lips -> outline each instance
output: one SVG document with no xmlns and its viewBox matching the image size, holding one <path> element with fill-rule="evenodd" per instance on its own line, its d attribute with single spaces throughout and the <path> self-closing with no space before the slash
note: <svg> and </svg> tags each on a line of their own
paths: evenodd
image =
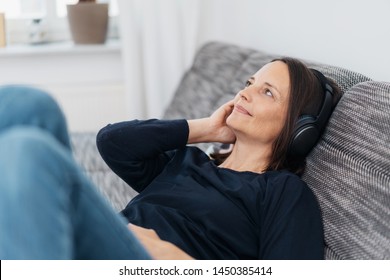
<svg viewBox="0 0 390 280">
<path fill-rule="evenodd" d="M 234 108 L 234 110 L 240 113 L 247 115 L 252 116 L 245 108 L 239 105 L 235 105 Z"/>
</svg>

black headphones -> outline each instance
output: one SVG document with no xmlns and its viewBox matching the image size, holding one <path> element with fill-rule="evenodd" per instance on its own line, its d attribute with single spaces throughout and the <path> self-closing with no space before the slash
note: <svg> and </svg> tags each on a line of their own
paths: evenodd
<svg viewBox="0 0 390 280">
<path fill-rule="evenodd" d="M 291 139 L 289 147 L 289 155 L 295 157 L 305 157 L 311 150 L 317 142 L 332 112 L 333 102 L 333 89 L 329 84 L 327 78 L 320 72 L 314 69 L 310 69 L 316 76 L 321 83 L 323 89 L 324 95 L 322 105 L 317 116 L 309 115 L 301 115 L 298 120 L 295 126 L 294 132 Z"/>
</svg>

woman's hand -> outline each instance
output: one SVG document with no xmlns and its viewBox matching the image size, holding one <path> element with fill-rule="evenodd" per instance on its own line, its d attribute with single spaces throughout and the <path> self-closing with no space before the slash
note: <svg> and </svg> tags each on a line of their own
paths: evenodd
<svg viewBox="0 0 390 280">
<path fill-rule="evenodd" d="M 234 105 L 234 100 L 231 100 L 221 106 L 209 117 L 211 126 L 214 131 L 217 138 L 214 142 L 229 143 L 234 143 L 236 138 L 235 135 L 231 129 L 227 126 L 226 121 L 226 120 L 231 113 L 232 113 Z"/>
<path fill-rule="evenodd" d="M 175 245 L 169 242 L 161 240 L 157 234 L 154 230 L 148 229 L 131 224 L 128 224 L 128 228 L 132 231 L 146 249 L 153 259 L 164 260 L 172 260 L 187 259 L 194 259 L 186 253 Z"/>
<path fill-rule="evenodd" d="M 188 141 L 188 143 L 212 142 L 229 143 L 234 143 L 236 138 L 234 132 L 226 125 L 226 120 L 233 110 L 234 104 L 234 100 L 231 100 L 218 108 L 210 117 L 188 121 L 189 126 L 190 130 Z"/>
</svg>

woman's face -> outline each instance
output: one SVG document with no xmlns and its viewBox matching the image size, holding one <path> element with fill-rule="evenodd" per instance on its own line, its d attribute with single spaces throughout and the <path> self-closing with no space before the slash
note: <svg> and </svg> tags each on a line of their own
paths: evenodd
<svg viewBox="0 0 390 280">
<path fill-rule="evenodd" d="M 233 111 L 226 121 L 228 126 L 235 132 L 237 139 L 243 137 L 257 143 L 272 144 L 280 133 L 285 122 L 287 113 L 289 96 L 290 81 L 288 68 L 286 64 L 280 61 L 276 61 L 267 64 L 263 67 L 248 80 L 244 89 L 239 92 L 234 99 L 234 107 Z"/>
</svg>

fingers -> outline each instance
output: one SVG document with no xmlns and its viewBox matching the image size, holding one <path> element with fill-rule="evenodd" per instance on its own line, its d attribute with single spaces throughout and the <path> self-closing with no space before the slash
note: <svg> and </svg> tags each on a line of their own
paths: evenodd
<svg viewBox="0 0 390 280">
<path fill-rule="evenodd" d="M 226 108 L 233 109 L 234 105 L 234 99 L 230 100 L 224 104 L 222 106 Z"/>
<path fill-rule="evenodd" d="M 142 227 L 131 224 L 128 224 L 128 228 L 134 233 L 141 243 L 154 259 L 166 260 L 185 259 L 193 259 L 193 258 L 175 245 L 169 242 L 161 240 L 155 231 L 151 229 L 147 229 Z"/>
<path fill-rule="evenodd" d="M 156 232 L 152 229 L 148 229 L 138 226 L 128 223 L 128 228 L 139 238 L 146 238 L 144 237 L 155 239 L 160 239 L 160 238 Z"/>
<path fill-rule="evenodd" d="M 234 106 L 234 100 L 229 100 L 231 101 L 226 102 L 223 106 L 225 113 L 225 118 L 226 118 L 232 113 Z"/>
<path fill-rule="evenodd" d="M 224 103 L 229 106 L 234 106 L 234 101 L 236 100 L 233 99 L 231 100 L 227 101 L 229 102 Z"/>
</svg>

